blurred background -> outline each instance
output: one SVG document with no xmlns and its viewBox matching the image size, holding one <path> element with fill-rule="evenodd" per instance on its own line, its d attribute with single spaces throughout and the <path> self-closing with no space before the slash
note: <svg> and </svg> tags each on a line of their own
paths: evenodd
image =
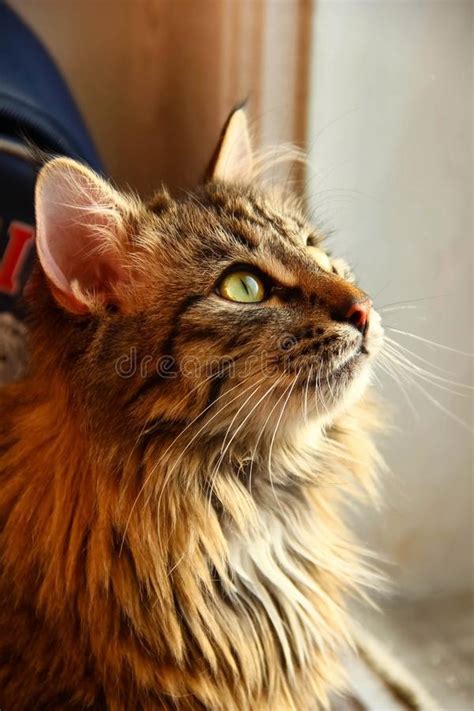
<svg viewBox="0 0 474 711">
<path fill-rule="evenodd" d="M 453 383 L 472 384 L 472 354 L 473 152 L 473 4 L 459 1 L 214 0 L 9 0 L 11 5 L 42 39 L 66 78 L 109 174 L 120 186 L 130 185 L 144 195 L 162 181 L 174 187 L 191 187 L 202 175 L 226 115 L 234 104 L 247 97 L 255 141 L 259 147 L 292 141 L 309 152 L 309 169 L 292 172 L 295 188 L 303 192 L 315 221 L 328 231 L 332 250 L 351 260 L 361 284 L 382 310 L 388 336 L 406 348 L 397 355 L 414 363 L 390 374 L 379 370 L 380 391 L 392 408 L 393 431 L 381 443 L 389 469 L 383 480 L 384 504 L 378 514 L 369 509 L 356 517 L 362 539 L 387 560 L 395 595 L 382 601 L 383 615 L 369 615 L 367 624 L 383 637 L 423 680 L 444 709 L 473 708 L 473 566 L 472 400 L 467 390 Z"/>
</svg>

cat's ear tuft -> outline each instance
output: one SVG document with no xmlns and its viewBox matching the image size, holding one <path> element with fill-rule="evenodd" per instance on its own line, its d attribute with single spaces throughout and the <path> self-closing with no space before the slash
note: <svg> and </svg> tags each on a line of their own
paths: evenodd
<svg viewBox="0 0 474 711">
<path fill-rule="evenodd" d="M 37 235 L 36 240 L 38 257 L 48 280 L 53 294 L 60 305 L 70 312 L 81 314 L 109 305 L 120 306 L 119 296 L 126 274 L 123 259 L 127 220 L 128 204 L 126 198 L 88 168 L 70 159 L 57 157 L 45 165 L 38 177 L 35 196 Z"/>
<path fill-rule="evenodd" d="M 225 125 L 211 166 L 210 175 L 211 179 L 229 182 L 247 182 L 252 179 L 253 167 L 253 154 L 246 113 L 243 106 L 234 110 L 230 115 Z"/>
</svg>

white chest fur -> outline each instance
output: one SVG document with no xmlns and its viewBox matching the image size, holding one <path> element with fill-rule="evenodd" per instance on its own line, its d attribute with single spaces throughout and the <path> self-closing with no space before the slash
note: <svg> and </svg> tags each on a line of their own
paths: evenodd
<svg viewBox="0 0 474 711">
<path fill-rule="evenodd" d="M 257 528 L 248 535 L 230 534 L 229 539 L 229 564 L 240 595 L 245 598 L 246 604 L 264 611 L 279 642 L 289 673 L 293 673 L 295 665 L 304 666 L 316 647 L 322 651 L 340 641 L 341 630 L 339 624 L 334 627 L 333 620 L 340 622 L 341 611 L 324 584 L 325 574 L 333 578 L 333 573 L 328 570 L 332 542 L 330 536 L 324 540 L 320 539 L 325 527 L 311 516 L 311 512 L 305 506 L 282 509 L 275 502 L 275 511 L 260 512 Z"/>
</svg>

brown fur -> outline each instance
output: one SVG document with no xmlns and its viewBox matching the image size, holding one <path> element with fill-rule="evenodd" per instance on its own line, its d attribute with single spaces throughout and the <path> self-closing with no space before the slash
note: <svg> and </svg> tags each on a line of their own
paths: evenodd
<svg viewBox="0 0 474 711">
<path fill-rule="evenodd" d="M 20 377 L 23 372 L 27 358 L 26 337 L 24 325 L 9 313 L 0 313 L 0 386 Z"/>
<path fill-rule="evenodd" d="M 265 196 L 252 187 L 211 182 L 177 203 L 162 192 L 146 207 L 130 197 L 114 242 L 122 278 L 110 282 L 107 305 L 93 294 L 78 293 L 88 310 L 81 314 L 67 310 L 39 266 L 29 288 L 32 359 L 27 377 L 0 390 L 0 602 L 0 705 L 3 711 L 54 709 L 280 711 L 325 706 L 328 691 L 341 683 L 338 658 L 351 633 L 344 597 L 371 581 L 358 549 L 341 520 L 339 506 L 360 487 L 372 490 L 376 453 L 367 433 L 375 425 L 370 406 L 358 390 L 368 365 L 357 360 L 332 377 L 333 366 L 343 351 L 357 346 L 361 334 L 339 319 L 348 302 L 362 294 L 320 249 L 305 246 L 320 241 L 293 200 Z M 269 301 L 247 307 L 222 301 L 212 288 L 229 261 L 255 264 L 279 284 Z M 157 359 L 170 356 L 173 370 L 156 370 Z M 229 362 L 232 372 L 212 369 Z M 138 367 L 128 369 L 129 355 Z M 194 365 L 185 375 L 184 362 Z"/>
</svg>

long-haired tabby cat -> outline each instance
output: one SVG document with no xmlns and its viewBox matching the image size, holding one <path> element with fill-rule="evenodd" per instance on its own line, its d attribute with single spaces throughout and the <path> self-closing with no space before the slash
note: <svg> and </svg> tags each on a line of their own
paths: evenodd
<svg viewBox="0 0 474 711">
<path fill-rule="evenodd" d="M 374 420 L 364 392 L 370 379 L 371 361 L 381 346 L 381 321 L 343 263 L 330 257 L 295 199 L 258 190 L 252 178 L 253 160 L 244 110 L 237 110 L 227 122 L 208 182 L 178 201 L 162 190 L 147 204 L 119 192 L 83 166 L 62 157 L 47 163 L 38 179 L 36 197 L 38 266 L 29 286 L 31 364 L 26 377 L 0 391 L 0 706 L 3 711 L 48 709 L 286 711 L 325 707 L 328 692 L 340 684 L 339 658 L 351 635 L 344 597 L 368 581 L 359 550 L 340 519 L 339 506 L 359 487 L 370 488 L 376 454 L 368 433 Z"/>
</svg>

